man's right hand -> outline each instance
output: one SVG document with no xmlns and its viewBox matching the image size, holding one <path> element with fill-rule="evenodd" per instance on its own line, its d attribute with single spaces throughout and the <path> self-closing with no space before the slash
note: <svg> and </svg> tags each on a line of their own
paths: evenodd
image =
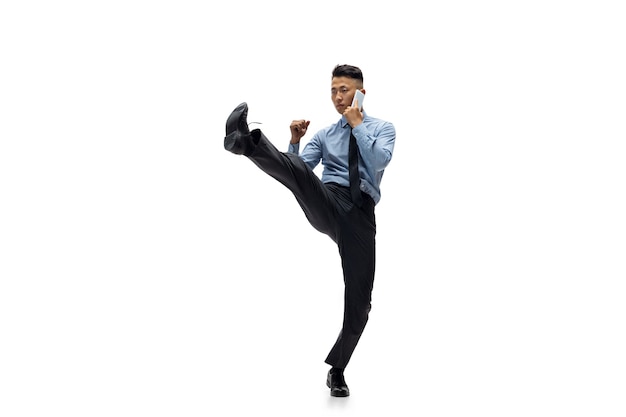
<svg viewBox="0 0 626 417">
<path fill-rule="evenodd" d="M 290 127 L 291 133 L 291 137 L 290 144 L 296 144 L 300 142 L 301 139 L 305 134 L 310 123 L 311 122 L 303 119 L 301 120 L 295 120 L 291 122 Z"/>
</svg>

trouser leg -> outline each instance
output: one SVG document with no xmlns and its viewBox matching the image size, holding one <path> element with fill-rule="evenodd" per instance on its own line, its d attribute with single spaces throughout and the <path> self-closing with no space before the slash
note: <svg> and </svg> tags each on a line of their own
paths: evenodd
<svg viewBox="0 0 626 417">
<path fill-rule="evenodd" d="M 329 364 L 339 368 L 345 368 L 355 349 L 367 322 L 370 309 L 375 267 L 375 239 L 376 229 L 373 200 L 368 197 L 361 208 L 351 205 L 348 189 L 330 184 L 323 184 L 319 178 L 297 155 L 280 152 L 258 129 L 251 132 L 255 145 L 248 158 L 263 171 L 287 187 L 294 195 L 312 226 L 321 232 L 326 234 L 337 243 L 341 259 L 345 285 L 344 298 L 344 313 L 342 329 L 338 338 L 325 361 Z"/>
<path fill-rule="evenodd" d="M 338 338 L 326 359 L 326 363 L 341 369 L 346 367 L 359 341 L 368 320 L 369 313 L 371 309 L 371 296 L 374 282 L 375 262 L 375 237 L 376 229 L 374 211 L 374 202 L 368 198 L 362 209 L 354 208 L 340 222 L 340 231 L 338 244 L 341 257 L 345 284 L 343 325 Z"/>
<path fill-rule="evenodd" d="M 258 129 L 251 132 L 256 145 L 254 151 L 247 157 L 263 171 L 287 187 L 294 195 L 312 226 L 321 232 L 326 234 L 336 241 L 337 219 L 336 200 L 325 184 L 319 178 L 302 160 L 298 155 L 280 152 Z"/>
</svg>

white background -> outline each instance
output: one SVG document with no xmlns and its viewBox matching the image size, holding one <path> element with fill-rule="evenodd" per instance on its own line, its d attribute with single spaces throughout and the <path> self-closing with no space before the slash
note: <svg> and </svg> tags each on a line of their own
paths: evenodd
<svg viewBox="0 0 626 417">
<path fill-rule="evenodd" d="M 1 416 L 384 416 L 624 416 L 626 412 L 625 194 L 626 32 L 620 1 L 428 2 L 224 2 L 127 0 L 100 2 L 6 1 L 0 7 L 0 408 Z M 342 286 L 339 258 L 331 240 L 312 229 L 289 192 L 246 160 L 223 150 L 224 124 L 231 110 L 243 100 L 251 106 L 249 116 L 280 149 L 286 149 L 291 119 L 309 118 L 312 132 L 338 120 L 329 95 L 331 68 L 347 62 L 364 70 L 367 113 L 393 122 L 398 132 L 395 153 L 382 182 L 382 199 L 378 207 L 377 273 L 370 322 L 345 374 L 353 396 L 336 400 L 327 395 L 325 356 L 340 331 Z"/>
</svg>

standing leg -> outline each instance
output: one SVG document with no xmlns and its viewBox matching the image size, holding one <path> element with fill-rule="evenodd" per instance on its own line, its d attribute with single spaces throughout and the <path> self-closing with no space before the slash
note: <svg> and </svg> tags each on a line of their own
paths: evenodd
<svg viewBox="0 0 626 417">
<path fill-rule="evenodd" d="M 335 368 L 344 369 L 347 365 L 356 347 L 366 325 L 371 307 L 371 295 L 374 281 L 375 263 L 375 240 L 376 228 L 373 201 L 368 197 L 361 209 L 355 207 L 343 216 L 340 216 L 338 246 L 342 261 L 345 285 L 343 326 L 338 338 L 325 361 Z"/>
</svg>

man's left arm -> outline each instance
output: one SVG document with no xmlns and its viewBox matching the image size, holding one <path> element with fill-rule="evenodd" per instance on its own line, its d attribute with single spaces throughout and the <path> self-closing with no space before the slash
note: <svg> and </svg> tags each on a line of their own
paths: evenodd
<svg viewBox="0 0 626 417">
<path fill-rule="evenodd" d="M 389 122 L 383 122 L 374 126 L 370 125 L 369 130 L 365 123 L 361 123 L 353 128 L 353 133 L 356 139 L 360 154 L 365 163 L 377 172 L 384 170 L 391 160 L 394 147 L 396 134 L 394 125 Z"/>
</svg>

